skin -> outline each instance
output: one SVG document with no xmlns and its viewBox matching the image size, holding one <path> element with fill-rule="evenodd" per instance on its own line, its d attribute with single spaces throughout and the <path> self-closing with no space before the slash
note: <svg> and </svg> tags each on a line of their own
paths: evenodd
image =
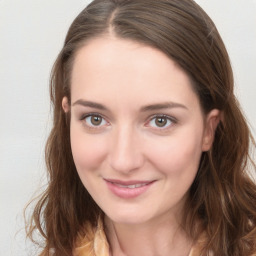
<svg viewBox="0 0 256 256">
<path fill-rule="evenodd" d="M 204 116 L 200 105 L 198 97 L 192 88 L 190 79 L 187 75 L 178 65 L 159 50 L 132 41 L 115 38 L 114 36 L 103 36 L 89 41 L 77 52 L 72 72 L 71 87 L 71 103 L 64 97 L 62 104 L 65 112 L 71 112 L 70 134 L 72 151 L 76 167 L 82 182 L 96 202 L 105 213 L 106 234 L 110 243 L 111 255 L 188 255 L 192 243 L 180 227 L 180 223 L 187 194 L 197 172 L 202 152 L 210 149 L 214 138 L 214 133 L 219 120 L 219 112 L 216 108 Z M 153 181 L 149 188 L 141 194 L 133 198 L 122 198 L 113 193 L 107 185 L 106 179 L 115 179 L 123 181 L 137 180 L 142 181 Z M 95 104 L 88 104 L 88 101 L 103 105 L 104 109 Z"/>
</svg>

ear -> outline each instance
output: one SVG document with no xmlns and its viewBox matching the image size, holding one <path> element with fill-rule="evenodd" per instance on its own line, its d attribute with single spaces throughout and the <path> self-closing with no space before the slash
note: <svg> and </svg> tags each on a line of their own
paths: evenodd
<svg viewBox="0 0 256 256">
<path fill-rule="evenodd" d="M 220 114 L 221 116 L 220 110 L 216 109 L 212 109 L 207 115 L 206 117 L 205 128 L 202 143 L 202 151 L 209 151 L 214 141 L 215 133 L 215 131 L 220 121 Z"/>
<path fill-rule="evenodd" d="M 70 109 L 69 102 L 68 103 L 68 98 L 67 97 L 63 97 L 62 102 L 62 107 L 65 113 L 68 113 Z"/>
</svg>

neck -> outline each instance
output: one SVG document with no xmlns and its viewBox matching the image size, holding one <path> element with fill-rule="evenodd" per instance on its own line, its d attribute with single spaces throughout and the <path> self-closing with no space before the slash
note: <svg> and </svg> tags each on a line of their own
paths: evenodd
<svg viewBox="0 0 256 256">
<path fill-rule="evenodd" d="M 105 216 L 106 234 L 110 244 L 111 252 L 110 256 L 133 256 L 137 255 L 144 256 L 154 256 L 159 255 L 163 256 L 167 255 L 184 256 L 188 256 L 192 245 L 192 242 L 180 226 L 175 218 L 151 220 L 149 224 L 149 222 L 137 224 L 125 224 L 115 223 Z"/>
</svg>

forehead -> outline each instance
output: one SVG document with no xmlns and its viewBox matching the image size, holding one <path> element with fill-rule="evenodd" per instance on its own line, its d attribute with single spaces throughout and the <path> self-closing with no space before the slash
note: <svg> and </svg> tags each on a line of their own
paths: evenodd
<svg viewBox="0 0 256 256">
<path fill-rule="evenodd" d="M 139 101 L 144 101 L 144 103 L 149 103 L 169 100 L 186 102 L 188 104 L 198 102 L 197 96 L 193 91 L 190 79 L 186 73 L 171 59 L 159 50 L 133 41 L 115 38 L 106 36 L 88 41 L 77 53 L 75 58 L 72 72 L 71 87 L 71 102 L 80 98 L 92 98 L 89 100 L 97 100 L 110 101 L 114 99 L 124 103 L 129 100 L 134 102 Z"/>
</svg>

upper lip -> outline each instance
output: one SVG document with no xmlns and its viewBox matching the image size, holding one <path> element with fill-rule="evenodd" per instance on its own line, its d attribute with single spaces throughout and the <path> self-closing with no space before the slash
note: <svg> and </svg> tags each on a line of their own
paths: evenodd
<svg viewBox="0 0 256 256">
<path fill-rule="evenodd" d="M 128 181 L 113 179 L 104 179 L 105 181 L 118 184 L 126 186 L 140 184 L 144 184 L 151 183 L 156 180 L 128 180 Z"/>
</svg>

